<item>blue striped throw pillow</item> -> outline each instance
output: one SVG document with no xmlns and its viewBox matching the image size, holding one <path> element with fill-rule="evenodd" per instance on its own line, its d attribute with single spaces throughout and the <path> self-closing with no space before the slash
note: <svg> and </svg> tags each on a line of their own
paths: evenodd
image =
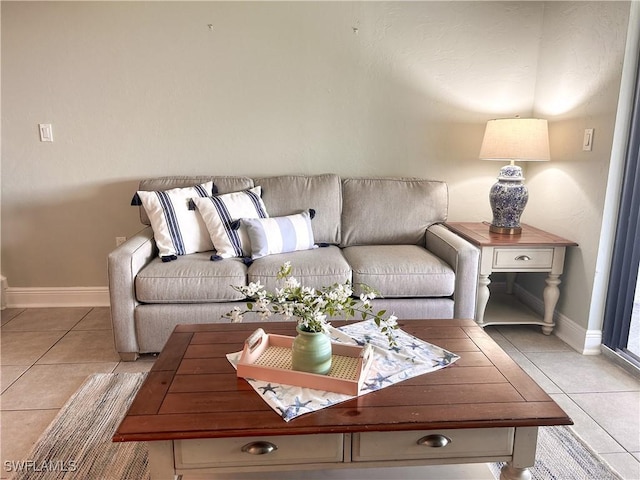
<svg viewBox="0 0 640 480">
<path fill-rule="evenodd" d="M 178 255 L 185 255 L 191 253 L 213 250 L 213 245 L 208 234 L 207 228 L 199 215 L 188 207 L 190 200 L 195 197 L 208 197 L 212 195 L 213 182 L 209 182 L 185 188 L 178 188 L 162 191 L 138 191 L 137 194 L 149 218 L 154 234 L 154 239 L 158 248 L 160 257 L 164 260 L 174 259 Z"/>
<path fill-rule="evenodd" d="M 251 248 L 251 258 L 255 259 L 272 254 L 284 253 L 315 248 L 314 237 L 311 225 L 311 216 L 309 210 L 293 215 L 260 219 L 253 219 L 243 218 L 240 226 L 246 228 Z"/>
<path fill-rule="evenodd" d="M 261 198 L 261 187 L 257 186 L 246 190 L 204 198 L 194 198 L 193 200 L 205 224 L 217 254 L 211 259 L 217 259 L 248 256 L 249 248 L 249 241 L 245 229 L 238 228 L 238 221 L 242 218 L 267 218 L 268 214 Z"/>
</svg>

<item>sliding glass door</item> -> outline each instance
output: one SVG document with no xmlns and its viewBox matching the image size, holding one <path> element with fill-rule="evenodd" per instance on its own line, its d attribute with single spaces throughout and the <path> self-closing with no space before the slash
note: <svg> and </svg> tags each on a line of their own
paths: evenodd
<svg viewBox="0 0 640 480">
<path fill-rule="evenodd" d="M 638 275 L 638 279 L 636 283 L 636 287 L 632 312 L 630 329 L 626 348 L 629 354 L 634 356 L 640 363 L 640 275 Z"/>
<path fill-rule="evenodd" d="M 603 342 L 606 346 L 640 366 L 640 305 L 638 288 L 640 263 L 640 74 L 636 74 L 636 82 L 631 121 L 626 153 L 624 172 L 609 283 L 605 308 Z M 636 71 L 640 70 L 640 60 Z"/>
</svg>

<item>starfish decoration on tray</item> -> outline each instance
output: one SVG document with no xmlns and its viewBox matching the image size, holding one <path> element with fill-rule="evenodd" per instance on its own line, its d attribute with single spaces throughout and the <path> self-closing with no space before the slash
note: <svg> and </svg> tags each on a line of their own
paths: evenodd
<svg viewBox="0 0 640 480">
<path fill-rule="evenodd" d="M 281 387 L 277 386 L 274 386 L 270 383 L 269 383 L 265 386 L 261 386 L 257 388 L 263 391 L 262 392 L 263 395 L 269 392 L 273 393 L 275 396 L 276 392 L 276 389 Z"/>
</svg>

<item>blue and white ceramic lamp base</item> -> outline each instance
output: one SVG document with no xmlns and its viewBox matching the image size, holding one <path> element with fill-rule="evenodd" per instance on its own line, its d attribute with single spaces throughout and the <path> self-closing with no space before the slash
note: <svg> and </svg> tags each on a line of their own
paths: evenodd
<svg viewBox="0 0 640 480">
<path fill-rule="evenodd" d="M 523 183 L 524 179 L 521 167 L 514 165 L 507 165 L 501 168 L 498 180 L 492 187 L 490 191 L 489 197 L 493 215 L 492 223 L 489 230 L 494 233 L 516 235 L 521 233 L 520 218 L 528 200 L 528 191 Z"/>
</svg>

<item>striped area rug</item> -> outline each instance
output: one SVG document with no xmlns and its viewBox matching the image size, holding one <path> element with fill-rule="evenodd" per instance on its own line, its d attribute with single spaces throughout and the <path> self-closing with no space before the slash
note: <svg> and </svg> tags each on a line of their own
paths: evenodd
<svg viewBox="0 0 640 480">
<path fill-rule="evenodd" d="M 82 386 L 69 400 L 36 443 L 20 469 L 20 461 L 12 463 L 16 470 L 12 480 L 149 480 L 146 444 L 136 442 L 112 443 L 111 438 L 147 374 L 116 373 L 91 375 Z M 609 468 L 567 427 L 542 427 L 539 432 L 537 459 L 532 472 L 532 480 L 618 480 L 622 478 Z M 499 478 L 500 463 L 488 465 L 495 476 Z M 304 478 L 313 479 L 313 473 L 305 472 Z M 278 478 L 264 474 L 264 478 Z"/>
<path fill-rule="evenodd" d="M 147 445 L 140 442 L 129 442 L 115 443 L 111 441 L 112 436 L 126 412 L 146 376 L 144 373 L 119 373 L 117 374 L 95 374 L 89 377 L 76 393 L 71 397 L 34 446 L 22 465 L 18 462 L 12 463 L 12 469 L 16 471 L 12 479 L 17 480 L 60 480 L 64 479 L 85 480 L 145 480 L 150 478 L 147 463 Z"/>
<path fill-rule="evenodd" d="M 545 427 L 539 428 L 535 465 L 531 470 L 533 480 L 624 480 L 616 472 L 612 470 L 579 438 L 573 432 L 569 427 L 563 426 L 556 427 Z M 501 464 L 495 463 L 490 465 L 493 475 L 499 478 Z"/>
</svg>

